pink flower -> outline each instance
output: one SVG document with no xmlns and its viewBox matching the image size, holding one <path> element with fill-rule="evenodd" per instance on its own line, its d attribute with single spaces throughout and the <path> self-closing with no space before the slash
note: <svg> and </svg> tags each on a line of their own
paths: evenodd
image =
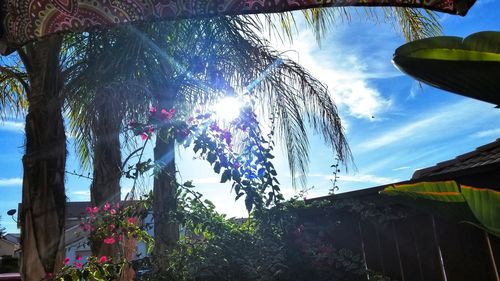
<svg viewBox="0 0 500 281">
<path fill-rule="evenodd" d="M 131 217 L 127 219 L 127 223 L 130 224 L 134 224 L 138 221 L 136 220 L 138 219 L 134 218 Z"/>
<path fill-rule="evenodd" d="M 49 272 L 47 272 L 45 276 L 45 279 L 50 280 L 53 278 L 53 274 Z"/>
<path fill-rule="evenodd" d="M 86 207 L 86 213 L 91 214 L 92 212 L 92 208 L 90 207 Z"/>
<path fill-rule="evenodd" d="M 108 237 L 106 238 L 102 241 L 106 244 L 109 244 L 110 245 L 115 243 L 116 242 L 115 238 L 111 237 Z"/>
<path fill-rule="evenodd" d="M 118 240 L 121 241 L 123 240 L 123 235 L 121 234 L 118 235 Z"/>
<path fill-rule="evenodd" d="M 103 263 L 107 262 L 107 257 L 105 256 L 101 256 L 99 260 L 102 264 Z"/>
<path fill-rule="evenodd" d="M 78 262 L 74 265 L 78 268 L 81 269 L 82 268 L 82 264 L 79 262 Z"/>
<path fill-rule="evenodd" d="M 110 204 L 109 203 L 105 203 L 103 209 L 105 211 L 109 210 L 110 208 Z"/>
<path fill-rule="evenodd" d="M 162 109 L 160 115 L 161 113 L 161 117 L 165 119 L 170 120 L 173 118 L 175 111 L 173 108 L 168 111 L 164 109 Z"/>
<path fill-rule="evenodd" d="M 76 259 L 77 261 L 81 261 L 82 257 L 82 256 L 78 254 L 76 257 Z"/>
<path fill-rule="evenodd" d="M 146 128 L 146 132 L 149 133 L 150 133 L 154 132 L 154 127 L 151 125 L 147 125 Z"/>
<path fill-rule="evenodd" d="M 109 230 L 112 231 L 115 229 L 115 225 L 114 224 L 110 224 L 108 227 Z"/>
<path fill-rule="evenodd" d="M 155 111 L 157 111 L 155 106 L 151 106 L 149 110 L 150 113 L 153 114 L 157 112 Z"/>
<path fill-rule="evenodd" d="M 67 256 L 64 260 L 64 264 L 67 265 L 70 261 L 70 260 Z"/>
<path fill-rule="evenodd" d="M 144 142 L 147 138 L 148 140 L 148 136 L 149 137 L 147 133 L 143 132 L 142 134 L 141 132 L 141 138 Z"/>
<path fill-rule="evenodd" d="M 116 215 L 116 213 L 117 213 L 115 209 L 111 209 L 110 212 L 111 215 Z"/>
<path fill-rule="evenodd" d="M 96 214 L 97 213 L 99 212 L 99 208 L 97 206 L 92 208 L 92 213 Z"/>
</svg>

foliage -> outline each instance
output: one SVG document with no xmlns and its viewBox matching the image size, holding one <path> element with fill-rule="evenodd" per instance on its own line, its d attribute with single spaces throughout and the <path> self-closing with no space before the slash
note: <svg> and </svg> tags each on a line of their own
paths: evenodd
<svg viewBox="0 0 500 281">
<path fill-rule="evenodd" d="M 83 265 L 81 262 L 81 257 L 77 257 L 77 262 L 74 264 L 69 264 L 69 259 L 65 258 L 65 264 L 59 272 L 55 275 L 48 272 L 45 279 L 48 280 L 73 281 L 80 280 L 88 280 L 105 281 L 118 280 L 126 263 L 125 259 L 120 259 L 119 261 L 115 262 L 105 256 L 99 258 L 91 256 Z"/>
<path fill-rule="evenodd" d="M 423 211 L 440 214 L 454 219 L 458 221 L 464 221 L 475 225 L 497 236 L 500 236 L 500 216 L 498 211 L 498 207 L 500 202 L 500 192 L 487 188 L 479 188 L 459 184 L 454 181 L 438 181 L 434 182 L 421 182 L 410 184 L 399 184 L 388 186 L 380 194 L 391 196 L 397 196 L 400 203 L 412 206 Z"/>
<path fill-rule="evenodd" d="M 23 112 L 27 107 L 26 94 L 28 90 L 29 86 L 27 81 L 28 79 L 27 75 L 19 57 L 12 55 L 6 58 L 0 58 L 0 118 L 3 118 L 10 113 L 18 114 Z"/>
<path fill-rule="evenodd" d="M 70 64 L 76 67 L 68 67 L 65 91 L 68 95 L 67 105 L 71 108 L 70 126 L 85 166 L 89 167 L 92 144 L 91 128 L 96 115 L 92 98 L 99 96 L 111 97 L 107 103 L 111 107 L 122 105 L 126 107 L 127 119 L 140 119 L 151 104 L 161 104 L 165 97 L 156 97 L 161 93 L 169 93 L 169 100 L 177 112 L 192 112 L 193 105 L 207 105 L 229 93 L 248 93 L 256 100 L 260 100 L 263 111 L 273 115 L 276 120 L 276 137 L 282 139 L 289 162 L 294 183 L 304 183 L 309 157 L 309 141 L 305 129 L 309 124 L 317 134 L 322 135 L 327 145 L 336 150 L 343 163 L 349 163 L 351 156 L 336 107 L 325 86 L 298 64 L 269 47 L 269 43 L 257 33 L 262 27 L 252 17 L 223 17 L 204 20 L 194 20 L 133 26 L 110 31 L 101 31 L 71 36 L 76 37 L 68 41 L 67 50 L 78 50 Z"/>
<path fill-rule="evenodd" d="M 276 177 L 277 173 L 271 161 L 274 157 L 272 151 L 274 144 L 262 136 L 261 130 L 252 106 L 248 105 L 243 107 L 238 117 L 230 122 L 227 128 L 221 128 L 212 111 L 199 112 L 185 121 L 182 117 L 175 118 L 175 109 L 161 109 L 154 106 L 150 108 L 150 114 L 147 122 L 141 123 L 133 121 L 129 123 L 129 128 L 145 141 L 161 128 L 166 128 L 165 133 L 156 137 L 165 139 L 172 138 L 185 147 L 192 147 L 193 151 L 212 166 L 214 172 L 221 175 L 220 183 L 232 181 L 232 187 L 236 195 L 236 200 L 245 195 L 245 205 L 249 212 L 254 208 L 261 209 L 266 206 L 280 202 L 283 198 L 280 192 L 279 182 Z M 154 167 L 150 159 L 129 166 L 124 175 L 130 178 L 136 178 L 138 174 L 143 173 L 148 169 Z M 239 135 L 240 142 L 235 144 L 234 139 L 235 134 Z"/>
<path fill-rule="evenodd" d="M 143 274 L 139 276 L 139 280 L 243 280 L 365 280 L 368 273 L 373 280 L 383 280 L 381 276 L 365 270 L 360 255 L 348 249 L 336 248 L 332 238 L 334 234 L 330 233 L 328 227 L 323 228 L 318 235 L 316 229 L 301 223 L 300 214 L 310 207 L 301 200 L 294 199 L 279 204 L 269 209 L 255 210 L 249 219 L 229 219 L 215 211 L 214 205 L 191 188 L 184 186 L 179 193 L 179 205 L 176 217 L 184 228 L 184 234 L 168 261 L 168 267 L 155 272 L 151 270 L 155 261 L 145 259 L 134 265 Z"/>
<path fill-rule="evenodd" d="M 88 232 L 89 239 L 89 243 L 101 242 L 110 245 L 123 243 L 127 239 L 133 239 L 139 241 L 144 241 L 148 246 L 148 252 L 151 252 L 154 242 L 154 240 L 140 224 L 139 216 L 145 216 L 146 212 L 141 203 L 131 203 L 127 206 L 122 206 L 118 203 L 113 205 L 106 203 L 102 208 L 96 207 L 87 207 L 86 212 L 88 216 L 82 219 L 80 226 L 84 232 Z"/>
<path fill-rule="evenodd" d="M 81 256 L 77 256 L 75 264 L 69 264 L 70 259 L 65 257 L 64 265 L 56 274 L 47 273 L 45 280 L 58 280 L 62 281 L 69 280 L 73 281 L 78 280 L 94 280 L 99 281 L 118 280 L 128 267 L 130 260 L 127 259 L 127 254 L 124 245 L 133 241 L 141 241 L 145 242 L 150 254 L 155 240 L 148 234 L 145 227 L 139 219 L 146 216 L 150 200 L 146 198 L 137 202 L 128 202 L 126 206 L 120 206 L 118 203 L 113 205 L 106 203 L 102 208 L 96 207 L 87 207 L 86 212 L 87 216 L 82 219 L 80 226 L 83 231 L 88 233 L 88 243 L 91 245 L 97 242 L 106 244 L 119 246 L 120 251 L 116 257 L 100 256 L 101 257 L 91 256 L 84 262 Z"/>
</svg>

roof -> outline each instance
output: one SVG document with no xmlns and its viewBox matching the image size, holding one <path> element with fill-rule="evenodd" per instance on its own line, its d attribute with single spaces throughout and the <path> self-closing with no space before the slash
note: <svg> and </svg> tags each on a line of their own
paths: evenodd
<svg viewBox="0 0 500 281">
<path fill-rule="evenodd" d="M 20 239 L 20 234 L 15 234 L 9 233 L 5 235 L 1 238 L 3 239 L 10 242 L 14 244 L 18 244 Z"/>
<path fill-rule="evenodd" d="M 473 151 L 460 155 L 453 159 L 439 163 L 437 165 L 415 171 L 412 177 L 412 181 L 442 175 L 464 172 L 465 170 L 476 171 L 479 169 L 485 169 L 492 168 L 500 163 L 500 138 L 493 142 L 479 147 Z"/>
<path fill-rule="evenodd" d="M 91 202 L 86 201 L 84 202 L 67 202 L 66 206 L 66 210 L 67 218 L 78 218 L 82 217 L 85 213 L 86 208 L 92 206 Z"/>
<path fill-rule="evenodd" d="M 416 182 L 430 180 L 455 179 L 455 177 L 462 175 L 471 175 L 475 176 L 479 172 L 488 172 L 496 174 L 499 168 L 500 162 L 500 138 L 491 143 L 479 147 L 473 151 L 460 155 L 453 159 L 439 163 L 433 166 L 415 171 L 411 180 L 394 183 L 352 191 L 348 192 L 308 199 L 308 201 L 313 201 L 326 199 L 331 200 L 337 200 L 353 198 L 362 199 L 369 199 L 379 198 L 378 193 L 389 185 Z M 381 201 L 382 205 L 387 202 Z"/>
</svg>

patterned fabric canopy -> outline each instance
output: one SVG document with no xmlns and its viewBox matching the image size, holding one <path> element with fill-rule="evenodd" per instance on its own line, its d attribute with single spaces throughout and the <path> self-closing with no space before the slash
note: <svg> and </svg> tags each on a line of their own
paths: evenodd
<svg viewBox="0 0 500 281">
<path fill-rule="evenodd" d="M 395 6 L 420 7 L 453 14 L 465 15 L 470 7 L 474 4 L 475 0 L 2 0 L 0 13 L 2 21 L 0 39 L 0 52 L 6 53 L 32 40 L 60 32 L 80 31 L 95 27 L 110 26 L 123 23 L 153 20 L 169 20 L 189 18 L 199 18 L 222 15 L 233 15 L 281 12 L 295 10 L 319 7 L 342 6 Z"/>
</svg>

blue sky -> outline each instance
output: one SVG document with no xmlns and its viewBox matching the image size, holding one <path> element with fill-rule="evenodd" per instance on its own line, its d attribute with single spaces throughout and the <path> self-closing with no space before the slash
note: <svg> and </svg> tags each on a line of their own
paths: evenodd
<svg viewBox="0 0 500 281">
<path fill-rule="evenodd" d="M 495 109 L 493 105 L 452 94 L 424 85 L 420 85 L 411 78 L 398 71 L 391 62 L 394 50 L 405 42 L 392 26 L 381 23 L 375 25 L 355 15 L 351 23 L 340 23 L 331 29 L 323 39 L 321 48 L 317 45 L 311 32 L 298 21 L 298 31 L 292 44 L 273 43 L 278 50 L 295 50 L 296 53 L 286 53 L 305 67 L 316 77 L 327 85 L 340 110 L 356 166 L 347 173 L 342 169 L 338 184 L 340 192 L 344 192 L 409 179 L 414 171 L 449 159 L 492 141 L 500 136 L 500 109 Z M 15 224 L 6 214 L 7 210 L 16 208 L 21 199 L 22 167 L 21 161 L 24 141 L 22 120 L 8 119 L 0 124 L 0 224 L 10 232 L 17 232 Z M 180 150 L 178 165 L 183 180 L 193 180 L 199 191 L 216 204 L 218 210 L 232 216 L 245 216 L 243 200 L 234 202 L 234 195 L 230 194 L 230 186 L 218 184 L 219 177 L 211 173 L 208 164 L 202 161 L 194 161 L 190 152 Z M 466 17 L 439 15 L 445 35 L 466 36 L 475 32 L 487 30 L 500 30 L 500 1 L 484 1 L 478 1 Z M 332 172 L 330 165 L 334 163 L 333 154 L 319 137 L 311 136 L 311 160 L 308 177 L 308 187 L 314 186 L 307 196 L 312 197 L 326 195 L 331 187 Z M 66 181 L 67 195 L 70 201 L 89 200 L 89 181 L 68 175 Z M 284 193 L 288 198 L 296 192 L 291 186 L 286 162 L 281 151 L 277 151 L 276 164 Z M 69 147 L 68 171 L 78 170 L 70 140 Z M 122 185 L 123 191 L 129 190 L 132 183 L 124 181 Z M 146 189 L 153 181 L 149 177 L 142 185 Z"/>
</svg>

